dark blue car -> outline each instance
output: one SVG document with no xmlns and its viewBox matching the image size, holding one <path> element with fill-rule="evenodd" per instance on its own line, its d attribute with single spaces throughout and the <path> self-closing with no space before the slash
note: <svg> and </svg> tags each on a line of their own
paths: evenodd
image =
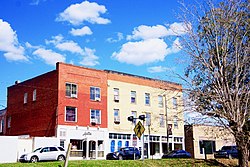
<svg viewBox="0 0 250 167">
<path fill-rule="evenodd" d="M 168 153 L 163 155 L 162 158 L 191 158 L 191 154 L 188 152 L 184 150 L 174 150 Z"/>
<path fill-rule="evenodd" d="M 117 151 L 112 153 L 108 153 L 106 156 L 106 159 L 109 160 L 116 160 L 131 159 L 140 159 L 141 155 L 139 150 L 137 149 L 139 148 L 129 147 L 123 147 L 121 148 Z"/>
<path fill-rule="evenodd" d="M 237 146 L 223 146 L 219 151 L 215 151 L 214 153 L 214 157 L 217 158 L 227 158 L 231 159 L 234 158 L 238 158 L 238 151 Z"/>
</svg>

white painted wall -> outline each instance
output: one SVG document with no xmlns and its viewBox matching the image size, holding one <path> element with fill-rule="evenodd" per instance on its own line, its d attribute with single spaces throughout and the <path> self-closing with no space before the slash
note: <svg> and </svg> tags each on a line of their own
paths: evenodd
<svg viewBox="0 0 250 167">
<path fill-rule="evenodd" d="M 0 136 L 0 163 L 11 163 L 16 162 L 18 157 L 17 158 L 18 142 L 18 137 L 16 136 Z"/>
</svg>

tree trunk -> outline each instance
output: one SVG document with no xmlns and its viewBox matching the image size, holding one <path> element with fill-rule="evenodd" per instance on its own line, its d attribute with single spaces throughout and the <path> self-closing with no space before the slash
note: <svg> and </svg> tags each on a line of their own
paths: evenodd
<svg viewBox="0 0 250 167">
<path fill-rule="evenodd" d="M 248 163 L 249 155 L 249 145 L 247 140 L 244 139 L 247 139 L 242 136 L 240 138 L 238 135 L 238 140 L 236 137 L 236 143 L 238 147 L 238 161 L 239 167 L 249 167 Z"/>
</svg>

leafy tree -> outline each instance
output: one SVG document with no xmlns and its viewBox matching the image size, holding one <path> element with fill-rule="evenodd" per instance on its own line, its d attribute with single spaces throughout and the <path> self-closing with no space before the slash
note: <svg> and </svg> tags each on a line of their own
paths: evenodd
<svg viewBox="0 0 250 167">
<path fill-rule="evenodd" d="M 250 31 L 249 27 L 250 19 L 250 3 L 246 0 L 224 0 L 217 4 L 207 0 L 204 4 L 197 4 L 193 6 L 186 6 L 183 2 L 183 14 L 181 18 L 185 24 L 187 35 L 182 38 L 182 48 L 190 57 L 190 64 L 186 70 L 186 75 L 191 81 L 190 88 L 188 94 L 192 100 L 196 110 L 204 115 L 219 121 L 222 125 L 229 129 L 234 136 L 239 152 L 239 167 L 248 167 L 248 161 L 250 146 L 250 131 L 249 127 L 250 121 L 250 54 L 250 47 L 249 43 Z"/>
</svg>

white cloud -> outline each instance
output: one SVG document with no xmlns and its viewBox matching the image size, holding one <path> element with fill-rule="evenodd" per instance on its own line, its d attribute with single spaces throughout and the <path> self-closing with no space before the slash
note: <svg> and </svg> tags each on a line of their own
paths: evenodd
<svg viewBox="0 0 250 167">
<path fill-rule="evenodd" d="M 99 59 L 95 54 L 94 55 L 95 51 L 94 49 L 87 48 L 83 49 L 85 50 L 85 54 L 82 61 L 79 63 L 86 66 L 94 66 L 99 64 L 98 59 Z"/>
<path fill-rule="evenodd" d="M 115 51 L 112 55 L 112 57 L 120 62 L 124 62 L 129 64 L 140 65 L 164 60 L 166 54 L 167 44 L 161 39 L 148 39 L 148 40 L 136 42 L 129 42 L 123 45 L 121 49 L 118 53 L 116 52 Z"/>
<path fill-rule="evenodd" d="M 32 5 L 37 5 L 35 6 L 39 5 L 39 4 L 41 1 L 44 2 L 47 0 L 31 0 L 33 1 L 29 4 Z"/>
<path fill-rule="evenodd" d="M 12 29 L 9 23 L 4 21 L 1 18 L 0 21 L 0 51 L 5 52 L 4 55 L 5 58 L 10 61 L 28 61 L 28 60 L 27 56 L 24 55 L 25 49 L 19 44 L 16 32 Z"/>
<path fill-rule="evenodd" d="M 174 69 L 175 68 L 171 68 L 159 66 L 153 66 L 155 67 L 150 67 L 148 68 L 148 72 L 153 73 L 159 73 L 169 71 L 173 71 Z"/>
<path fill-rule="evenodd" d="M 167 48 L 167 54 L 166 52 L 167 55 L 175 53 L 178 53 L 181 49 L 182 48 L 180 42 L 179 43 L 179 38 L 176 38 L 174 42 L 173 43 L 172 47 L 171 48 Z"/>
<path fill-rule="evenodd" d="M 55 45 L 61 42 L 62 40 L 63 42 L 63 36 L 60 34 L 56 36 L 52 36 L 52 40 L 49 40 L 45 39 L 45 43 L 48 45 L 49 44 L 54 44 Z"/>
<path fill-rule="evenodd" d="M 72 53 L 75 53 L 82 54 L 83 52 L 82 48 L 76 43 L 72 41 L 68 41 L 66 42 L 60 43 L 55 45 L 55 47 L 62 51 L 68 51 Z"/>
<path fill-rule="evenodd" d="M 65 62 L 65 57 L 62 55 L 51 50 L 48 50 L 41 48 L 38 49 L 33 52 L 33 55 L 37 55 L 37 56 L 45 61 L 46 64 L 47 62 L 47 64 L 55 66 L 57 62 Z"/>
<path fill-rule="evenodd" d="M 176 23 L 176 22 L 168 26 L 168 28 L 162 25 L 151 26 L 141 25 L 138 27 L 134 28 L 132 35 L 128 35 L 127 38 L 127 40 L 136 39 L 134 40 L 146 39 L 159 38 L 163 38 L 167 36 L 174 36 L 183 35 L 187 33 L 186 29 L 186 25 L 183 23 Z"/>
<path fill-rule="evenodd" d="M 67 21 L 73 25 L 79 25 L 86 21 L 91 23 L 94 24 L 106 24 L 110 23 L 110 20 L 99 16 L 102 14 L 106 13 L 107 10 L 105 6 L 97 4 L 98 3 L 93 2 L 83 1 L 82 3 L 74 4 L 73 4 L 66 9 L 61 13 L 60 12 L 59 17 L 56 18 L 56 21 Z"/>
<path fill-rule="evenodd" d="M 89 27 L 87 26 L 85 26 L 80 29 L 76 29 L 72 28 L 70 32 L 73 36 L 80 36 L 89 35 L 93 34 L 93 33 Z"/>
<path fill-rule="evenodd" d="M 151 26 L 153 27 L 149 26 L 142 25 L 140 26 L 135 28 L 133 32 L 131 33 L 134 35 L 129 35 L 127 36 L 127 40 L 136 39 L 148 39 L 157 38 L 161 38 L 165 36 L 168 30 L 167 29 L 167 28 L 161 25 Z"/>
<path fill-rule="evenodd" d="M 119 32 L 117 34 L 117 39 L 109 38 L 106 40 L 110 43 L 113 43 L 121 41 L 123 38 L 124 40 L 123 34 Z"/>
</svg>

